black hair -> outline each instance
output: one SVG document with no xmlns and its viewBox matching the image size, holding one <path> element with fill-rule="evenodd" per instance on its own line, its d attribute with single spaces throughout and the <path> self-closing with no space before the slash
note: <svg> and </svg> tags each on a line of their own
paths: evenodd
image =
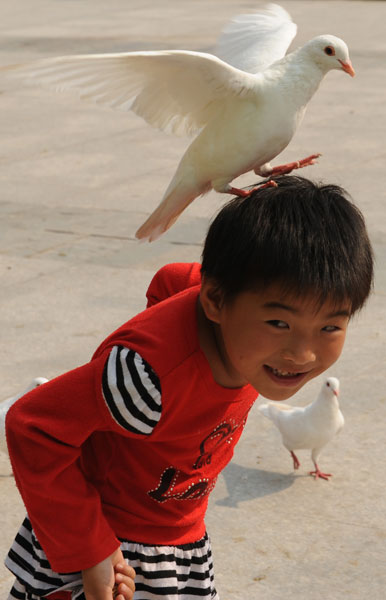
<svg viewBox="0 0 386 600">
<path fill-rule="evenodd" d="M 373 253 L 362 214 L 353 203 L 345 190 L 336 185 L 318 184 L 298 176 L 282 176 L 274 179 L 278 187 L 258 188 L 245 198 L 236 197 L 224 206 L 213 221 L 208 231 L 202 255 L 202 274 L 216 283 L 223 294 L 224 301 L 229 301 L 241 292 L 262 289 L 272 284 L 280 284 L 283 292 L 296 295 L 313 294 L 321 304 L 328 299 L 337 304 L 350 301 L 352 315 L 363 306 L 371 291 L 373 282 Z"/>
</svg>

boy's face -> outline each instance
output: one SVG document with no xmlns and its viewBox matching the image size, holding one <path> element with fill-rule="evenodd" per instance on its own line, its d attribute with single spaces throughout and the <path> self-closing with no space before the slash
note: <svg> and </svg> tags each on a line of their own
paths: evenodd
<svg viewBox="0 0 386 600">
<path fill-rule="evenodd" d="M 343 346 L 350 314 L 350 306 L 348 302 L 338 307 L 330 301 L 325 302 L 320 308 L 313 297 L 298 298 L 284 295 L 278 286 L 271 286 L 263 292 L 242 292 L 229 303 L 219 302 L 217 308 L 210 314 L 204 309 L 207 317 L 213 322 L 220 362 L 223 367 L 223 382 L 229 387 L 238 387 L 249 383 L 260 393 L 270 400 L 283 400 L 293 395 L 307 382 L 329 368 L 340 356 Z"/>
</svg>

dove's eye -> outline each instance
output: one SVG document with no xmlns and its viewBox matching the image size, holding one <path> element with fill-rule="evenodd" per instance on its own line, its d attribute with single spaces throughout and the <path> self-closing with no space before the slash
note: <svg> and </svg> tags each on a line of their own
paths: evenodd
<svg viewBox="0 0 386 600">
<path fill-rule="evenodd" d="M 335 50 L 332 46 L 328 46 L 324 48 L 324 52 L 329 56 L 334 56 L 335 54 Z"/>
</svg>

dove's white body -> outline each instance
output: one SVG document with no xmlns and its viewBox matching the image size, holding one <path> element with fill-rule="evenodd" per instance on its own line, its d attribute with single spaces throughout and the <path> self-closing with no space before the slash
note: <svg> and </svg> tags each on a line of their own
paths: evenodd
<svg viewBox="0 0 386 600">
<path fill-rule="evenodd" d="M 191 168 L 195 181 L 199 180 L 202 186 L 209 186 L 222 192 L 230 182 L 238 176 L 249 171 L 254 170 L 259 173 L 261 168 L 282 152 L 291 140 L 304 115 L 307 104 L 321 82 L 323 75 L 317 66 L 309 65 L 307 85 L 302 84 L 301 76 L 302 72 L 299 64 L 285 59 L 256 77 L 253 88 L 243 97 L 231 97 L 223 104 L 216 117 L 212 119 L 190 145 L 180 163 L 174 179 L 184 178 Z"/>
<path fill-rule="evenodd" d="M 287 450 L 291 452 L 298 449 L 312 449 L 311 459 L 316 463 L 321 450 L 342 428 L 344 424 L 344 418 L 340 410 L 337 397 L 332 390 L 338 391 L 339 385 L 337 378 L 329 378 L 322 388 L 316 400 L 310 405 L 303 407 L 295 407 L 280 403 L 270 403 L 259 406 L 259 410 L 275 424 L 281 434 L 283 444 Z M 326 383 L 331 381 L 331 385 L 327 387 Z"/>
<path fill-rule="evenodd" d="M 284 150 L 291 140 L 302 120 L 308 103 L 320 84 L 325 73 L 300 50 L 280 61 L 262 73 L 255 75 L 253 85 L 244 96 L 230 96 L 219 108 L 217 115 L 213 117 L 190 145 L 181 160 L 176 172 L 165 193 L 161 204 L 137 233 L 138 237 L 149 237 L 150 240 L 155 239 L 168 228 L 191 201 L 213 188 L 219 192 L 226 192 L 230 183 L 239 176 L 250 171 L 263 176 L 270 174 L 270 161 Z M 307 72 L 307 81 L 304 80 L 304 68 Z"/>
<path fill-rule="evenodd" d="M 37 387 L 48 381 L 48 380 L 42 377 L 36 377 L 31 383 L 23 392 L 15 396 L 8 398 L 0 403 L 0 451 L 6 454 L 8 453 L 7 449 L 5 429 L 5 423 L 6 415 L 10 407 L 19 399 L 24 395 L 36 387 Z"/>
<path fill-rule="evenodd" d="M 230 182 L 240 175 L 252 170 L 263 177 L 271 173 L 270 162 L 288 145 L 301 121 L 306 107 L 326 73 L 332 69 L 343 69 L 353 75 L 346 44 L 338 38 L 328 35 L 317 37 L 289 55 L 285 53 L 296 33 L 296 26 L 284 8 L 270 4 L 265 10 L 236 18 L 220 37 L 216 51 L 218 56 L 192 51 L 156 51 L 112 54 L 70 56 L 44 60 L 22 69 L 18 73 L 60 89 L 74 88 L 80 91 L 82 96 L 112 107 L 133 111 L 153 126 L 177 134 L 198 134 L 186 151 L 159 206 L 136 233 L 137 237 L 152 240 L 166 231 L 190 202 L 212 188 L 220 192 L 232 192 Z M 327 56 L 326 47 L 331 47 L 332 56 Z"/>
</svg>

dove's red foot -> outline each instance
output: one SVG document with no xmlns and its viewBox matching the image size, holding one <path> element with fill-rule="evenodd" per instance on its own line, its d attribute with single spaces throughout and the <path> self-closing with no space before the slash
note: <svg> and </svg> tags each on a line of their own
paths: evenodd
<svg viewBox="0 0 386 600">
<path fill-rule="evenodd" d="M 278 187 L 278 185 L 275 181 L 271 180 L 269 180 L 266 182 L 256 186 L 249 190 L 245 190 L 237 188 L 231 187 L 231 186 L 226 190 L 226 194 L 227 193 L 233 194 L 240 197 L 246 197 L 250 196 L 253 192 L 257 190 L 262 189 L 269 187 Z"/>
<path fill-rule="evenodd" d="M 249 191 L 233 187 L 230 186 L 225 192 L 226 193 L 232 194 L 239 197 L 248 197 L 251 193 L 251 191 Z"/>
<path fill-rule="evenodd" d="M 299 468 L 300 464 L 300 463 L 297 457 L 293 451 L 290 452 L 290 453 L 293 460 L 293 465 L 295 470 Z"/>
<path fill-rule="evenodd" d="M 317 464 L 315 464 L 315 471 L 311 471 L 309 474 L 315 477 L 315 479 L 321 478 L 327 480 L 327 481 L 330 479 L 327 479 L 333 475 L 321 472 Z"/>
<path fill-rule="evenodd" d="M 278 187 L 278 184 L 273 180 L 270 179 L 264 183 L 258 185 L 249 190 L 249 194 L 250 194 L 256 190 L 271 187 Z"/>
<path fill-rule="evenodd" d="M 315 164 L 315 160 L 321 156 L 321 154 L 315 154 L 307 157 L 301 160 L 277 166 L 272 168 L 272 170 L 269 174 L 270 177 L 275 176 L 288 174 L 294 170 Z"/>
</svg>

